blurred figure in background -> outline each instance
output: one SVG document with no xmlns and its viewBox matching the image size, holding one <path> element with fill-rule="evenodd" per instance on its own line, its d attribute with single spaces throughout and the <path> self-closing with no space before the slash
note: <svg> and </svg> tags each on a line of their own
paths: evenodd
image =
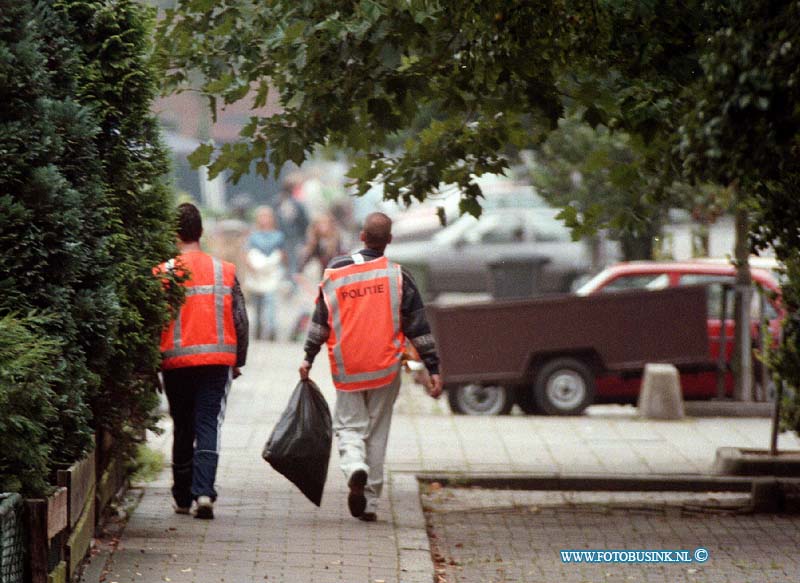
<svg viewBox="0 0 800 583">
<path fill-rule="evenodd" d="M 255 339 L 275 340 L 277 335 L 277 316 L 276 293 L 284 277 L 285 243 L 284 233 L 277 229 L 274 211 L 268 206 L 259 206 L 255 212 L 255 228 L 248 238 L 246 254 L 247 275 L 244 286 L 251 297 L 255 318 Z"/>
<path fill-rule="evenodd" d="M 306 245 L 302 250 L 298 272 L 295 276 L 295 281 L 302 301 L 300 309 L 290 333 L 290 337 L 294 340 L 302 340 L 305 336 L 310 322 L 311 314 L 309 308 L 313 303 L 318 291 L 317 285 L 321 278 L 323 270 L 334 257 L 344 254 L 347 250 L 340 228 L 333 216 L 328 213 L 324 213 L 313 220 L 309 229 Z"/>
<path fill-rule="evenodd" d="M 252 207 L 252 202 L 247 194 L 235 196 L 231 203 L 230 217 L 215 221 L 213 228 L 207 237 L 206 244 L 211 254 L 224 261 L 232 262 L 236 267 L 238 278 L 244 289 L 246 274 L 246 264 L 247 242 L 251 229 L 247 214 L 248 209 Z"/>
<path fill-rule="evenodd" d="M 307 230 L 309 226 L 308 214 L 303 206 L 294 196 L 294 191 L 298 184 L 293 180 L 287 180 L 281 187 L 280 199 L 276 207 L 278 227 L 285 237 L 285 250 L 287 259 L 288 275 L 290 279 L 298 272 L 298 255 L 304 244 Z"/>
<path fill-rule="evenodd" d="M 300 272 L 311 262 L 315 260 L 319 262 L 320 273 L 334 257 L 344 254 L 346 250 L 340 229 L 331 213 L 325 213 L 313 220 L 309 229 L 306 244 L 303 250 L 301 263 L 299 267 Z"/>
</svg>

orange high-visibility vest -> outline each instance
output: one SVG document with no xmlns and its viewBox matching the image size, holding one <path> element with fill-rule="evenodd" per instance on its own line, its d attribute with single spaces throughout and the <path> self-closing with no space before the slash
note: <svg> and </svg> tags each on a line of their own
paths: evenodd
<svg viewBox="0 0 800 583">
<path fill-rule="evenodd" d="M 400 266 L 390 262 L 384 257 L 365 262 L 363 256 L 357 254 L 353 256 L 356 263 L 344 267 L 325 270 L 321 288 L 328 310 L 328 325 L 331 331 L 327 343 L 334 383 L 337 390 L 352 391 L 379 388 L 390 384 L 399 373 L 405 341 L 401 326 L 402 274 Z"/>
<path fill-rule="evenodd" d="M 237 341 L 233 317 L 233 290 L 235 278 L 235 268 L 233 264 L 216 259 L 205 253 L 197 251 L 183 254 L 157 268 L 162 273 L 170 269 L 178 271 L 188 270 L 191 278 L 184 283 L 186 298 L 177 315 L 162 332 L 160 349 L 163 357 L 162 366 L 163 370 L 208 365 L 236 365 Z"/>
</svg>

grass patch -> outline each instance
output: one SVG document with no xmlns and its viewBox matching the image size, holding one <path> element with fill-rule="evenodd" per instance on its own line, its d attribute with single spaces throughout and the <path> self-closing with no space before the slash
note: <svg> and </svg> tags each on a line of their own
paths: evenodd
<svg viewBox="0 0 800 583">
<path fill-rule="evenodd" d="M 165 457 L 163 453 L 153 449 L 144 444 L 137 445 L 136 457 L 131 463 L 131 483 L 137 483 L 150 482 L 156 479 L 162 470 L 165 464 Z"/>
</svg>

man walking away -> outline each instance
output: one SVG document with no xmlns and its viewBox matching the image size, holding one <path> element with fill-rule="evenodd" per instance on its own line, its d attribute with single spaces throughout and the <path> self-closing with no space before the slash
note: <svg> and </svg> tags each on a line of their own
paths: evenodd
<svg viewBox="0 0 800 583">
<path fill-rule="evenodd" d="M 164 385 L 174 426 L 173 437 L 173 493 L 175 511 L 180 514 L 190 514 L 192 501 L 196 501 L 195 518 L 213 519 L 213 504 L 217 496 L 214 488 L 220 448 L 220 432 L 232 379 L 240 376 L 240 369 L 245 363 L 248 345 L 248 323 L 244 300 L 233 264 L 219 260 L 201 251 L 202 220 L 198 208 L 185 202 L 178 207 L 178 247 L 181 254 L 156 268 L 161 274 L 171 270 L 189 277 L 184 283 L 186 299 L 176 316 L 162 333 L 161 346 Z"/>
<path fill-rule="evenodd" d="M 337 393 L 334 415 L 334 426 L 339 450 L 341 467 L 348 481 L 348 505 L 351 515 L 367 522 L 376 521 L 377 502 L 383 486 L 383 469 L 393 406 L 399 391 L 401 360 L 407 337 L 414 344 L 431 376 L 430 395 L 437 399 L 441 394 L 442 384 L 438 369 L 439 361 L 420 295 L 412 278 L 398 265 L 387 260 L 383 253 L 391 238 L 391 219 L 383 213 L 373 213 L 367 217 L 360 238 L 367 247 L 354 255 L 334 258 L 325 271 L 305 347 L 306 356 L 299 370 L 302 379 L 307 379 L 314 359 L 323 343 L 327 343 L 333 378 Z"/>
</svg>

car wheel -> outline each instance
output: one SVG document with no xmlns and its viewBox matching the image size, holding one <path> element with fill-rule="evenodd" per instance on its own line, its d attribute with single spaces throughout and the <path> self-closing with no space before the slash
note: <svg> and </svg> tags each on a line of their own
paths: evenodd
<svg viewBox="0 0 800 583">
<path fill-rule="evenodd" d="M 575 415 L 579 414 L 594 401 L 594 377 L 588 366 L 579 360 L 571 358 L 559 358 L 546 363 L 538 372 L 534 388 L 534 399 L 536 404 L 544 413 L 552 415 Z"/>
<path fill-rule="evenodd" d="M 497 385 L 484 386 L 477 384 L 468 384 L 448 389 L 448 400 L 452 411 L 457 414 L 474 415 L 497 415 L 509 413 L 515 401 L 515 397 L 511 389 Z"/>
</svg>

